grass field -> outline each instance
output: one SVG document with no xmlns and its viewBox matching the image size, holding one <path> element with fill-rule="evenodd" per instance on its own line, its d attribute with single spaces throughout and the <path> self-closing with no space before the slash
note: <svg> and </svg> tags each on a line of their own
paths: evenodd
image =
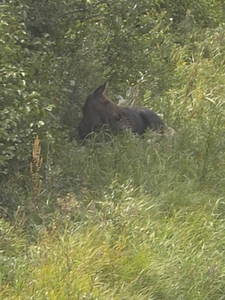
<svg viewBox="0 0 225 300">
<path fill-rule="evenodd" d="M 73 144 L 65 146 L 66 155 L 60 166 L 56 165 L 51 167 L 52 178 L 46 176 L 45 192 L 35 196 L 35 201 L 45 202 L 47 207 L 57 207 L 54 212 L 47 214 L 47 208 L 43 211 L 32 208 L 33 199 L 28 200 L 28 205 L 33 212 L 35 227 L 22 229 L 26 227 L 26 222 L 12 226 L 5 221 L 1 220 L 1 299 L 202 299 L 225 299 L 224 212 L 224 164 L 225 160 L 223 131 L 217 128 L 213 131 L 194 131 L 189 125 L 185 128 L 181 128 L 174 136 L 165 138 L 159 142 L 147 142 L 148 137 L 142 140 L 129 136 L 113 138 L 109 141 L 101 144 L 92 142 L 84 146 Z M 21 223 L 21 211 L 18 211 L 18 219 Z"/>
<path fill-rule="evenodd" d="M 154 99 L 154 108 L 162 112 L 166 123 L 175 130 L 174 134 L 169 134 L 160 141 L 149 132 L 144 138 L 134 137 L 127 132 L 124 136 L 110 137 L 104 142 L 94 140 L 82 145 L 75 141 L 49 144 L 44 162 L 37 153 L 36 166 L 28 167 L 26 172 L 14 175 L 1 182 L 1 186 L 3 217 L 0 221 L 0 299 L 8 300 L 17 299 L 52 300 L 56 299 L 121 300 L 225 300 L 225 113 L 224 40 L 224 29 L 218 26 L 218 30 L 208 32 L 207 43 L 203 38 L 196 47 L 196 53 L 190 55 L 188 47 L 176 44 L 169 59 L 177 66 L 174 71 L 174 85 L 163 95 Z M 151 107 L 151 93 L 147 90 L 143 105 Z M 207 45 L 208 55 L 204 54 L 204 50 Z M 11 210 L 6 209 L 8 203 Z"/>
</svg>

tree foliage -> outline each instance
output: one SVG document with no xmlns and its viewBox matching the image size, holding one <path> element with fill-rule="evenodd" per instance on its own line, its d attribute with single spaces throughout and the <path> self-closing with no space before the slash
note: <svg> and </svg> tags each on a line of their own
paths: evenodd
<svg viewBox="0 0 225 300">
<path fill-rule="evenodd" d="M 60 143 L 73 132 L 80 116 L 80 108 L 84 99 L 89 91 L 107 78 L 111 79 L 113 91 L 124 95 L 131 84 L 138 89 L 142 96 L 148 89 L 153 100 L 169 90 L 176 83 L 174 73 L 177 67 L 177 62 L 172 58 L 177 49 L 184 46 L 190 48 L 186 52 L 186 61 L 191 62 L 191 56 L 198 39 L 204 41 L 204 30 L 217 27 L 223 20 L 225 7 L 223 1 L 176 1 L 138 1 L 66 0 L 43 0 L 37 1 L 25 0 L 2 1 L 1 8 L 0 35 L 1 34 L 0 50 L 2 54 L 0 76 L 2 88 L 0 92 L 1 125 L 0 134 L 0 168 L 5 175 L 14 166 L 27 166 L 31 152 L 31 146 L 34 139 L 37 135 L 41 138 L 43 144 L 54 142 Z M 205 52 L 209 51 L 206 44 Z"/>
</svg>

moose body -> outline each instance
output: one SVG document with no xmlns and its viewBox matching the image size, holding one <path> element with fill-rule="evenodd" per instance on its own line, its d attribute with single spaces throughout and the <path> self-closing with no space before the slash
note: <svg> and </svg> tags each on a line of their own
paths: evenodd
<svg viewBox="0 0 225 300">
<path fill-rule="evenodd" d="M 161 118 L 154 112 L 146 108 L 140 107 L 125 107 L 119 106 L 112 102 L 109 98 L 104 95 L 104 92 L 106 87 L 106 83 L 105 83 L 97 88 L 93 93 L 88 96 L 82 109 L 83 113 L 83 117 L 79 125 L 79 135 L 81 139 L 86 139 L 91 132 L 99 132 L 104 127 L 109 128 L 112 132 L 116 133 L 120 131 L 126 130 L 130 130 L 134 133 L 136 133 L 139 135 L 143 135 L 148 128 L 154 131 L 158 131 L 162 134 L 166 128 L 165 124 Z"/>
</svg>

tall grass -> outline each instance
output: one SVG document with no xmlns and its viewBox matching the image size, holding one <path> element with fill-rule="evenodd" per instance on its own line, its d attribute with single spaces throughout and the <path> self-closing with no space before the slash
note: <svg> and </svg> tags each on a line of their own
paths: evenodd
<svg viewBox="0 0 225 300">
<path fill-rule="evenodd" d="M 224 278 L 225 274 L 224 237 L 225 203 L 224 191 L 225 177 L 225 133 L 224 97 L 225 87 L 221 54 L 218 47 L 224 47 L 220 39 L 219 46 L 216 38 L 222 29 L 218 28 L 213 32 L 206 31 L 208 57 L 202 49 L 206 46 L 205 41 L 199 43 L 193 61 L 186 63 L 191 56 L 186 47 L 176 45 L 171 53 L 171 59 L 177 65 L 174 76 L 174 85 L 157 103 L 156 110 L 161 110 L 168 125 L 174 128 L 175 134 L 166 136 L 160 141 L 149 131 L 144 138 L 137 138 L 128 133 L 122 136 L 108 137 L 106 142 L 99 143 L 94 139 L 82 145 L 76 142 L 60 146 L 54 145 L 49 146 L 48 161 L 43 161 L 25 175 L 18 174 L 18 178 L 12 177 L 7 181 L 1 183 L 1 197 L 4 201 L 4 220 L 0 219 L 0 299 L 150 299 L 154 300 L 169 299 L 217 300 L 225 298 Z M 7 210 L 7 202 L 12 204 Z M 147 97 L 143 103 L 149 102 Z"/>
<path fill-rule="evenodd" d="M 0 294 L 3 299 L 169 299 L 224 299 L 224 172 L 223 134 L 219 135 L 219 129 L 214 129 L 215 133 L 196 121 L 199 130 L 194 131 L 188 124 L 178 130 L 174 137 L 166 137 L 159 142 L 147 142 L 151 134 L 142 139 L 130 136 L 120 137 L 112 137 L 109 142 L 97 144 L 91 140 L 88 145 L 69 144 L 61 165 L 52 165 L 51 170 L 56 178 L 47 183 L 48 188 L 38 195 L 45 209 L 36 211 L 41 221 L 32 226 L 32 231 L 21 232 L 1 221 L 1 260 L 4 266 L 1 270 L 1 290 Z M 15 250 L 9 250 L 9 244 L 14 244 Z M 38 219 L 34 218 L 28 222 L 34 223 Z"/>
<path fill-rule="evenodd" d="M 204 205 L 195 208 L 191 207 L 174 208 L 169 213 L 160 209 L 160 205 L 156 201 L 164 200 L 165 195 L 152 199 L 142 195 L 137 198 L 136 191 L 130 186 L 120 187 L 120 193 L 123 197 L 121 202 L 116 204 L 106 197 L 98 200 L 98 207 L 86 208 L 87 217 L 86 222 L 76 223 L 66 222 L 58 223 L 56 227 L 50 231 L 40 231 L 38 241 L 24 248 L 11 264 L 11 270 L 14 278 L 2 278 L 1 296 L 5 299 L 70 299 L 201 299 L 224 299 L 224 224 L 224 220 L 220 220 L 217 216 L 207 210 Z M 199 193 L 194 195 L 196 200 L 208 202 L 211 198 Z M 171 192 L 167 199 L 168 201 L 177 197 L 177 193 Z M 186 200 L 185 195 L 181 198 L 179 193 L 180 202 Z"/>
</svg>

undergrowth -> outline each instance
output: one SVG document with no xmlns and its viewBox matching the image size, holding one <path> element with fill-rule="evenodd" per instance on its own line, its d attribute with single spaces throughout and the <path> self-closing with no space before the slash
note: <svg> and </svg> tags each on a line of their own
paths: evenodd
<svg viewBox="0 0 225 300">
<path fill-rule="evenodd" d="M 225 92 L 223 60 L 221 56 L 223 45 L 221 39 L 217 45 L 219 31 L 223 39 L 223 30 L 219 27 L 214 30 L 205 32 L 207 43 L 207 56 L 203 50 L 206 45 L 205 40 L 196 45 L 196 53 L 190 55 L 185 46 L 176 44 L 172 50 L 170 60 L 175 64 L 174 83 L 166 93 L 154 102 L 156 111 L 161 111 L 167 124 L 174 129 L 162 139 L 148 132 L 144 138 L 135 137 L 129 133 L 119 136 L 106 136 L 102 133 L 83 144 L 76 141 L 59 144 L 49 142 L 47 155 L 43 160 L 41 146 L 41 138 L 37 136 L 34 142 L 31 163 L 23 173 L 8 174 L 1 182 L 0 257 L 0 299 L 118 299 L 162 300 L 166 299 L 219 300 L 225 299 L 224 221 L 225 217 L 224 179 L 225 161 L 225 133 L 224 96 Z M 143 104 L 150 106 L 150 92 L 146 91 Z"/>
<path fill-rule="evenodd" d="M 151 141 L 151 132 L 143 139 L 131 136 L 112 137 L 108 142 L 102 143 L 90 141 L 85 145 L 80 145 L 75 142 L 68 145 L 61 165 L 50 164 L 53 180 L 47 177 L 49 170 L 43 171 L 37 170 L 39 176 L 34 176 L 26 184 L 31 185 L 30 192 L 34 196 L 26 199 L 26 209 L 18 208 L 15 214 L 14 226 L 10 226 L 6 221 L 1 220 L 1 298 L 6 299 L 165 299 L 224 299 L 224 207 L 224 169 L 223 134 L 216 130 L 211 134 L 200 129 L 195 132 L 188 125 L 176 131 L 175 135 L 163 138 L 160 142 Z M 38 178 L 38 191 L 34 179 Z M 18 200 L 24 196 L 19 193 Z M 35 190 L 32 192 L 33 183 Z"/>
</svg>

